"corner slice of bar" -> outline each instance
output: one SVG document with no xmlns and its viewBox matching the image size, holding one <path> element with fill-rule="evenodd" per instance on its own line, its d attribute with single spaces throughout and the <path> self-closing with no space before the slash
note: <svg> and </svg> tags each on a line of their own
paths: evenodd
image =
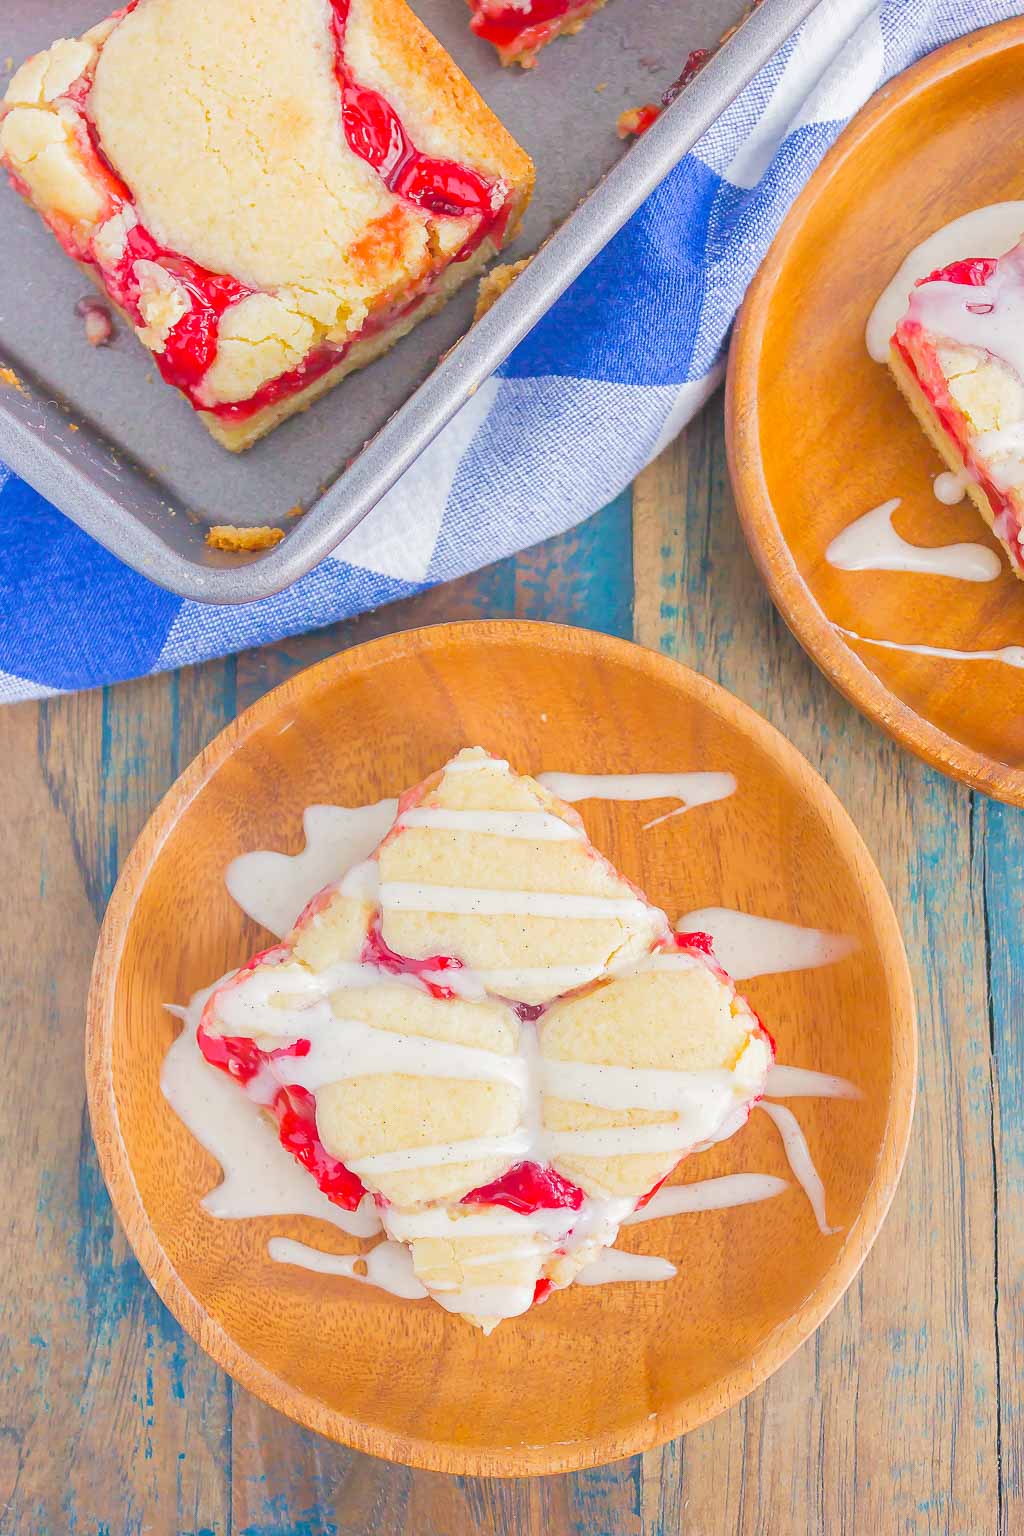
<svg viewBox="0 0 1024 1536">
<path fill-rule="evenodd" d="M 37 209 L 61 243 L 128 318 L 165 380 L 180 389 L 217 441 L 234 450 L 246 447 L 354 370 L 371 362 L 445 301 L 516 233 L 532 189 L 533 165 L 403 0 L 252 0 L 241 12 L 232 0 L 137 0 L 79 38 L 61 40 L 16 71 L 0 107 L 0 158 L 17 190 Z"/>
<path fill-rule="evenodd" d="M 517 64 L 524 68 L 531 68 L 536 64 L 538 52 L 559 36 L 577 33 L 591 15 L 603 7 L 607 0 L 467 0 L 473 14 L 470 25 L 473 32 L 496 48 L 502 65 Z"/>
<path fill-rule="evenodd" d="M 914 288 L 907 310 L 890 340 L 889 369 L 924 431 L 951 470 L 963 479 L 969 496 L 1005 550 L 1014 575 L 1024 577 L 1022 530 L 1024 523 L 1024 241 L 1003 257 L 962 260 L 933 273 Z"/>
</svg>

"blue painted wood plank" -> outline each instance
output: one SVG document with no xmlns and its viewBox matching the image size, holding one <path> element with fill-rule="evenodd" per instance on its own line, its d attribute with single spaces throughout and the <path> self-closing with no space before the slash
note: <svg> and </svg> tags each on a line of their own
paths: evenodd
<svg viewBox="0 0 1024 1536">
<path fill-rule="evenodd" d="M 992 1150 L 996 1186 L 997 1258 L 994 1304 L 999 1392 L 998 1452 L 1001 1475 L 999 1530 L 1005 1536 L 1024 1530 L 1024 1253 L 1024 811 L 978 797 L 975 809 L 976 843 L 981 851 L 989 961 L 989 1010 L 991 1063 L 997 1107 Z"/>
</svg>

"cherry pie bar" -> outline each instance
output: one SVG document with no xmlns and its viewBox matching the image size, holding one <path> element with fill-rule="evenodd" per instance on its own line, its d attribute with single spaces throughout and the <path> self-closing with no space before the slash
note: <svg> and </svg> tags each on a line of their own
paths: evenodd
<svg viewBox="0 0 1024 1536">
<path fill-rule="evenodd" d="M 1021 540 L 1024 523 L 1024 242 L 1002 257 L 967 259 L 935 272 L 917 286 L 890 343 L 889 367 L 922 427 L 950 468 L 964 479 L 967 491 L 1009 556 L 1010 567 L 1018 577 L 1024 576 L 1024 550 Z"/>
<path fill-rule="evenodd" d="M 734 1132 L 763 1091 L 774 1046 L 700 934 L 675 935 L 662 914 L 591 845 L 575 810 L 480 748 L 466 749 L 400 800 L 396 821 L 372 857 L 313 898 L 284 942 L 258 955 L 213 992 L 204 1009 L 197 1042 L 207 1062 L 230 1075 L 277 1123 L 280 1139 L 333 1201 L 351 1210 L 370 1194 L 389 1237 L 409 1245 L 416 1275 L 436 1302 L 487 1330 L 571 1283 L 689 1152 Z"/>
<path fill-rule="evenodd" d="M 559 36 L 578 32 L 586 20 L 605 4 L 605 0 L 467 0 L 473 13 L 470 25 L 474 33 L 495 46 L 503 65 L 515 63 L 525 68 L 534 67 L 538 51 Z"/>
<path fill-rule="evenodd" d="M 515 234 L 532 189 L 533 165 L 402 0 L 173 0 L 134 0 L 78 39 L 62 39 L 18 69 L 0 106 L 0 156 L 16 188 L 37 209 L 61 243 L 124 313 L 154 357 L 162 377 L 183 393 L 215 438 L 230 449 L 242 449 L 384 351 L 445 301 Z"/>
</svg>

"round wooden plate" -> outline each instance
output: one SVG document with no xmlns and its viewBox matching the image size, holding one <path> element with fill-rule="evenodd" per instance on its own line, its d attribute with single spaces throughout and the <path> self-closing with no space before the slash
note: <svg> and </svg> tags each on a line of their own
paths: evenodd
<svg viewBox="0 0 1024 1536">
<path fill-rule="evenodd" d="M 925 545 L 975 541 L 998 547 L 970 502 L 942 507 L 931 492 L 933 479 L 943 468 L 884 368 L 868 357 L 863 334 L 870 309 L 908 252 L 926 236 L 972 208 L 1024 196 L 1020 135 L 1024 104 L 1024 20 L 1013 20 L 966 37 L 930 56 L 881 91 L 844 131 L 792 208 L 744 302 L 732 345 L 727 396 L 730 462 L 737 503 L 749 546 L 789 627 L 823 670 L 857 707 L 927 762 L 1001 799 L 1024 805 L 1024 673 L 995 661 L 959 661 L 884 649 L 847 640 L 835 626 L 869 637 L 969 652 L 1024 643 L 1024 586 L 1006 569 L 994 583 L 974 584 L 925 574 L 836 571 L 823 558 L 829 542 L 855 518 L 891 498 L 903 498 L 894 525 L 909 541 Z"/>
<path fill-rule="evenodd" d="M 863 1261 L 892 1199 L 908 1138 L 914 1096 L 916 1044 L 912 991 L 897 923 L 877 870 L 843 807 L 795 749 L 744 704 L 667 658 L 614 638 L 554 625 L 491 622 L 450 625 L 387 637 L 332 657 L 264 697 L 214 740 L 166 795 L 125 863 L 102 929 L 88 1009 L 87 1073 L 93 1130 L 112 1200 L 147 1275 L 181 1324 L 243 1385 L 305 1426 L 375 1455 L 448 1472 L 509 1475 L 578 1469 L 639 1451 L 678 1435 L 739 1400 L 787 1358 L 835 1304 Z M 219 1172 L 160 1096 L 159 1068 L 178 1026 L 162 1005 L 187 998 L 268 940 L 225 894 L 226 864 L 246 849 L 302 847 L 301 813 L 308 803 L 366 804 L 414 783 L 463 745 L 481 743 L 526 771 L 728 770 L 740 781 L 733 797 L 642 830 L 667 804 L 582 803 L 581 810 L 597 845 L 673 915 L 714 903 L 856 936 L 859 951 L 831 967 L 756 980 L 746 988 L 778 1039 L 781 1060 L 854 1078 L 866 1092 L 863 1101 L 794 1100 L 843 1233 L 824 1238 L 797 1186 L 768 1203 L 626 1229 L 623 1246 L 680 1261 L 674 1282 L 571 1289 L 488 1337 L 429 1302 L 407 1303 L 354 1283 L 271 1262 L 266 1242 L 277 1233 L 349 1253 L 357 1242 L 308 1217 L 229 1221 L 208 1218 L 198 1203 Z M 744 1169 L 788 1176 L 779 1140 L 767 1117 L 757 1114 L 739 1136 L 686 1167 L 688 1179 Z"/>
</svg>

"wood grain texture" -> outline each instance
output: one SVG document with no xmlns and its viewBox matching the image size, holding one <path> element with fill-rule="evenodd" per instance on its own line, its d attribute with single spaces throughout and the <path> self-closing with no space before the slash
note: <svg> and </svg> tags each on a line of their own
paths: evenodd
<svg viewBox="0 0 1024 1536">
<path fill-rule="evenodd" d="M 1021 1424 L 1000 1427 L 1000 1399 L 1017 1416 L 1020 1394 L 999 1364 L 1013 1345 L 1019 1366 L 1019 1247 L 1003 1233 L 1003 1268 L 1017 1262 L 1017 1294 L 1002 1285 L 996 1330 L 994 1169 L 1004 1187 L 1011 1165 L 1002 1147 L 993 1156 L 993 1084 L 1013 1059 L 1011 1017 L 1020 1025 L 1019 986 L 1013 1003 L 1008 972 L 1021 963 L 1012 880 L 997 895 L 986 867 L 985 811 L 1016 830 L 1016 858 L 1020 861 L 1021 813 L 991 804 L 931 770 L 884 737 L 835 693 L 795 644 L 769 602 L 743 542 L 725 477 L 722 416 L 712 409 L 636 484 L 635 505 L 636 637 L 702 667 L 773 721 L 824 775 L 862 828 L 895 902 L 914 971 L 921 1039 L 918 1112 L 907 1166 L 893 1210 L 861 1277 L 813 1341 L 744 1404 L 669 1449 L 644 1456 L 645 1530 L 711 1536 L 758 1536 L 764 1531 L 946 1533 L 962 1536 L 998 1529 L 1000 1448 L 1005 1480 L 1021 1447 Z M 993 909 L 1005 915 L 1000 1036 L 1006 1066 L 992 1053 L 989 1034 L 986 942 Z M 1003 1488 L 1003 1533 L 1012 1532 L 1012 1500 Z"/>
<path fill-rule="evenodd" d="M 948 509 L 934 499 L 931 481 L 946 466 L 926 439 L 885 368 L 868 358 L 863 331 L 872 306 L 906 255 L 927 236 L 971 209 L 1024 195 L 1019 146 L 1024 60 L 1024 18 L 961 39 L 930 56 L 876 95 L 841 136 L 793 206 L 750 290 L 736 329 L 730 363 L 731 459 L 741 512 L 756 559 L 788 624 L 838 687 L 883 727 L 925 760 L 1004 800 L 1024 805 L 1024 672 L 996 661 L 966 661 L 881 648 L 857 640 L 856 636 L 970 652 L 1021 643 L 1022 585 L 1006 566 L 996 581 L 981 584 L 902 572 L 843 572 L 827 564 L 824 552 L 832 539 L 858 517 L 892 498 L 901 498 L 894 525 L 912 543 L 931 545 L 970 540 L 999 547 L 970 501 Z"/>
<path fill-rule="evenodd" d="M 3 831 L 10 876 L 0 887 L 5 980 L 21 1049 L 3 1084 L 1 1135 L 40 1150 L 6 1168 L 15 1226 L 4 1234 L 0 1528 L 6 1536 L 34 1533 L 254 1536 L 687 1536 L 859 1536 L 863 1530 L 902 1536 L 1009 1536 L 1021 1526 L 1024 1441 L 1019 1384 L 1024 1355 L 1020 1212 L 1024 1155 L 1020 915 L 1024 884 L 1024 817 L 947 782 L 881 737 L 823 682 L 776 617 L 748 558 L 727 491 L 720 403 L 716 401 L 636 487 L 636 637 L 703 669 L 763 711 L 813 760 L 857 818 L 895 897 L 919 987 L 922 1099 L 901 1192 L 859 1282 L 806 1348 L 734 1411 L 658 1453 L 587 1472 L 519 1482 L 420 1474 L 347 1451 L 292 1425 L 209 1368 L 227 1415 L 226 1434 L 198 1440 L 161 1402 L 150 1411 L 159 1472 L 149 1483 L 146 1455 L 126 1459 L 111 1442 L 115 1380 L 86 1352 L 93 1331 L 129 1341 L 121 1356 L 121 1392 L 146 1400 L 144 1276 L 133 1266 L 129 1311 L 97 1295 L 94 1318 L 65 1305 L 87 1209 L 62 1158 L 78 1159 L 84 1092 L 80 1062 L 85 983 L 105 891 L 96 884 L 101 849 L 109 849 L 111 812 L 102 797 L 101 720 L 108 701 L 130 692 L 156 734 L 167 730 L 169 756 L 158 767 L 109 765 L 112 783 L 144 775 L 149 808 L 202 744 L 243 705 L 303 666 L 357 639 L 443 618 L 509 615 L 542 601 L 551 617 L 621 632 L 633 599 L 628 500 L 531 557 L 528 581 L 516 560 L 336 628 L 134 686 L 0 712 L 9 799 L 19 807 Z M 981 1283 L 972 1286 L 971 1333 L 944 1277 L 969 1222 Z M 57 1060 L 66 1125 L 58 1148 L 38 1106 L 38 1089 Z M 191 1382 L 209 1362 L 165 1313 L 164 1326 Z M 81 1401 L 91 1372 L 95 1431 L 87 1454 Z M 998 1299 L 993 1171 L 1000 1205 Z M 954 1137 L 965 1116 L 972 1129 L 961 1156 Z M 991 940 L 991 1032 L 985 952 L 986 928 Z M 104 1189 L 90 1187 L 89 1203 L 108 1206 Z M 1001 1395 L 993 1394 L 999 1340 Z M 29 1343 L 41 1325 L 48 1349 Z M 967 1188 L 979 1184 L 981 1215 Z"/>
</svg>

